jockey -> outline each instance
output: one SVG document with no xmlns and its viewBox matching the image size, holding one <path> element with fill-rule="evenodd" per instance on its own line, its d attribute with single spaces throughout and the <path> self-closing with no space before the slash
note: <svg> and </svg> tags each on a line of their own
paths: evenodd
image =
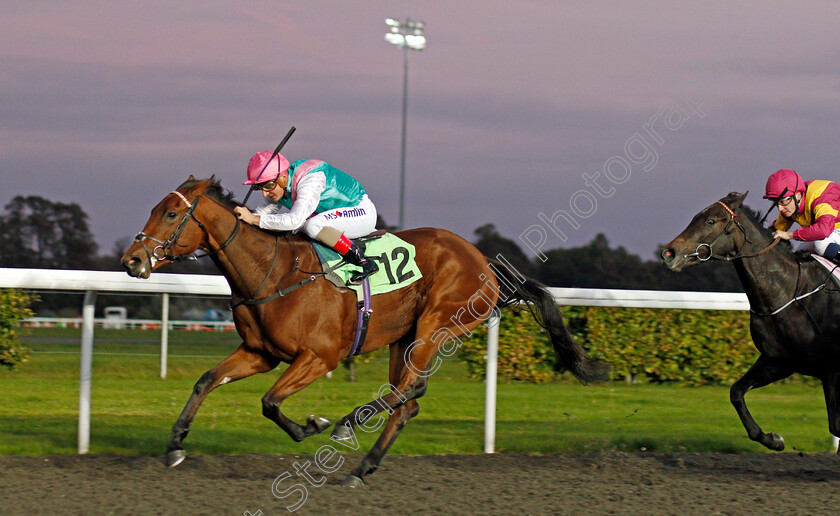
<svg viewBox="0 0 840 516">
<path fill-rule="evenodd" d="M 804 181 L 798 173 L 789 169 L 781 169 L 770 176 L 766 185 L 765 199 L 770 199 L 779 210 L 779 215 L 774 224 L 774 237 L 786 240 L 791 239 L 804 242 L 799 249 L 819 254 L 834 261 L 840 260 L 840 186 L 832 181 L 820 180 Z M 802 227 L 794 231 L 788 231 L 795 221 Z"/>
<path fill-rule="evenodd" d="M 243 221 L 267 230 L 282 231 L 297 231 L 301 229 L 310 237 L 336 250 L 349 263 L 362 267 L 362 271 L 351 277 L 351 283 L 358 283 L 378 270 L 377 262 L 364 256 L 350 238 L 359 238 L 374 231 L 378 212 L 362 185 L 347 174 L 323 161 L 313 159 L 290 162 L 280 153 L 265 167 L 272 155 L 272 151 L 262 151 L 253 156 L 248 164 L 246 185 L 252 185 L 252 190 L 260 190 L 267 203 L 252 213 L 245 207 L 235 207 L 236 215 Z M 285 207 L 289 211 L 280 212 L 281 207 Z"/>
</svg>

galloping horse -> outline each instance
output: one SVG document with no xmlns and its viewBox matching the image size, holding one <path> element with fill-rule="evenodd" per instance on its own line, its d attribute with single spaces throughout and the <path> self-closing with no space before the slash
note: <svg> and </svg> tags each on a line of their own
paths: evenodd
<svg viewBox="0 0 840 516">
<path fill-rule="evenodd" d="M 752 417 L 744 401 L 747 392 L 798 373 L 818 378 L 822 382 L 827 408 L 830 433 L 840 438 L 840 302 L 837 286 L 828 270 L 808 255 L 792 252 L 789 243 L 776 246 L 770 230 L 762 228 L 752 215 L 741 207 L 746 194 L 731 194 L 701 211 L 681 234 L 661 250 L 661 258 L 669 269 L 676 271 L 714 259 L 732 261 L 750 303 L 750 333 L 760 356 L 743 377 L 734 383 L 730 391 L 730 399 L 751 439 L 772 450 L 784 450 L 784 439 L 776 433 L 764 433 Z"/>
<path fill-rule="evenodd" d="M 288 233 L 271 233 L 239 221 L 232 209 L 239 204 L 214 179 L 196 180 L 192 176 L 152 209 L 150 219 L 121 260 L 130 276 L 147 278 L 154 269 L 200 250 L 206 251 L 228 281 L 234 298 L 253 301 L 274 297 L 269 303 L 234 303 L 233 316 L 242 344 L 229 356 L 201 376 L 173 428 L 166 455 L 167 464 L 173 468 L 186 458 L 182 443 L 201 403 L 211 390 L 223 384 L 276 368 L 281 361 L 290 364 L 262 399 L 263 415 L 276 423 L 297 442 L 327 429 L 331 422 L 311 415 L 304 426 L 289 419 L 279 410 L 283 401 L 334 368 L 351 352 L 357 325 L 357 294 L 317 278 L 320 267 L 315 251 L 304 238 Z M 381 435 L 358 467 L 344 479 L 344 485 L 359 486 L 364 476 L 374 471 L 406 423 L 419 412 L 418 399 L 425 393 L 434 358 L 442 345 L 468 335 L 498 307 L 526 301 L 532 314 L 548 332 L 560 367 L 567 369 L 582 382 L 603 380 L 607 368 L 589 357 L 572 338 L 549 292 L 541 285 L 496 261 L 492 267 L 476 248 L 453 233 L 439 229 L 425 228 L 398 232 L 398 236 L 418 249 L 416 261 L 423 278 L 401 289 L 372 297 L 373 312 L 362 354 L 390 345 L 390 392 L 352 411 L 335 425 L 333 440 L 352 439 L 352 427 L 366 422 L 383 411 L 390 413 Z"/>
</svg>

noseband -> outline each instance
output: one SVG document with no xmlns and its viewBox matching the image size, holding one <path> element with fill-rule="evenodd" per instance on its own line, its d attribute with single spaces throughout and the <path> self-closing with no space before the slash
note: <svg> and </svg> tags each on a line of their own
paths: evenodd
<svg viewBox="0 0 840 516">
<path fill-rule="evenodd" d="M 206 228 L 194 215 L 194 212 L 202 195 L 197 196 L 191 204 L 183 194 L 177 191 L 173 191 L 169 193 L 177 195 L 184 203 L 188 209 L 170 236 L 164 241 L 151 236 L 147 235 L 141 231 L 134 237 L 134 241 L 140 243 L 143 249 L 146 253 L 150 263 L 154 266 L 154 261 L 168 260 L 174 262 L 189 260 L 196 260 L 197 258 L 210 256 L 220 251 L 229 245 L 238 233 L 240 226 L 240 219 L 236 217 L 236 225 L 230 237 L 226 240 L 224 244 L 217 249 L 198 257 L 193 253 L 186 255 L 174 255 L 171 250 L 177 243 L 191 217 L 205 233 L 209 233 Z M 150 252 L 145 242 L 146 240 L 150 240 L 158 244 Z"/>
<path fill-rule="evenodd" d="M 744 235 L 744 243 L 751 243 L 746 231 L 739 221 L 738 217 L 730 207 L 720 200 L 716 202 L 724 207 L 726 211 L 730 214 L 730 218 L 724 230 L 720 233 L 709 243 L 700 243 L 697 247 L 694 253 L 685 255 L 686 258 L 691 257 L 696 257 L 699 261 L 704 262 L 713 258 L 718 260 L 727 261 L 738 259 L 756 257 L 765 253 L 774 247 L 781 239 L 776 237 L 773 242 L 757 253 L 752 255 L 744 255 L 740 254 L 740 246 L 726 256 L 715 254 L 713 250 L 713 246 L 722 236 L 730 234 L 733 230 L 733 225 L 739 229 Z M 707 254 L 700 253 L 702 249 L 707 249 Z"/>
</svg>

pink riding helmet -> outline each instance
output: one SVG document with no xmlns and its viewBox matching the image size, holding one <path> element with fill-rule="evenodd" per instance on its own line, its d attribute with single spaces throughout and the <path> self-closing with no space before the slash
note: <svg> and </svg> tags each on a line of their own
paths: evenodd
<svg viewBox="0 0 840 516">
<path fill-rule="evenodd" d="M 767 180 L 764 198 L 767 199 L 776 200 L 794 195 L 796 193 L 800 193 L 804 194 L 806 190 L 805 182 L 799 174 L 793 170 L 787 169 L 781 169 L 771 175 Z"/>
<path fill-rule="evenodd" d="M 267 167 L 266 164 L 273 154 L 272 151 L 263 151 L 254 155 L 250 160 L 248 165 L 247 174 L 248 180 L 242 183 L 244 185 L 250 185 L 256 182 L 262 183 L 273 180 L 283 173 L 287 171 L 289 167 L 289 161 L 281 154 L 277 154 L 276 158 L 271 160 Z"/>
</svg>

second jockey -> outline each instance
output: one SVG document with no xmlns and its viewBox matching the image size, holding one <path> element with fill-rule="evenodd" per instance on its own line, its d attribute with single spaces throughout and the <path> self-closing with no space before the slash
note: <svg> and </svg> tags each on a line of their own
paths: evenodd
<svg viewBox="0 0 840 516">
<path fill-rule="evenodd" d="M 779 215 L 774 224 L 773 236 L 781 239 L 801 241 L 800 249 L 819 254 L 834 261 L 840 260 L 840 186 L 832 181 L 822 180 L 805 181 L 797 172 L 789 169 L 781 169 L 770 176 L 766 184 L 765 199 L 769 199 L 778 207 Z M 802 227 L 794 231 L 789 231 L 795 221 Z"/>
</svg>

